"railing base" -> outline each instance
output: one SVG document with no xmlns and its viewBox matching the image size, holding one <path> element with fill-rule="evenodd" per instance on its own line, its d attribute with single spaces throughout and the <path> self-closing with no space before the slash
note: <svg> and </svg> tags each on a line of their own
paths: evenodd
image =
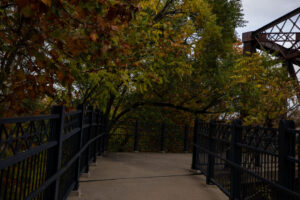
<svg viewBox="0 0 300 200">
<path fill-rule="evenodd" d="M 189 170 L 189 171 L 195 174 L 199 174 L 199 175 L 203 174 L 200 170 L 192 169 Z"/>
<path fill-rule="evenodd" d="M 90 166 L 97 166 L 98 165 L 97 161 L 95 162 L 90 163 Z"/>
<path fill-rule="evenodd" d="M 81 176 L 83 178 L 89 178 L 90 176 L 90 172 L 86 172 L 88 173 L 82 173 Z"/>
<path fill-rule="evenodd" d="M 71 191 L 71 192 L 68 197 L 79 197 L 79 199 L 82 195 L 82 194 L 81 190 L 74 190 L 76 191 Z"/>
</svg>

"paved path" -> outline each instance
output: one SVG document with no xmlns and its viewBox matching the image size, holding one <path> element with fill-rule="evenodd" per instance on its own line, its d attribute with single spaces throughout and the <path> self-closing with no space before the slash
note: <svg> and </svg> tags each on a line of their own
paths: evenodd
<svg viewBox="0 0 300 200">
<path fill-rule="evenodd" d="M 175 154 L 153 153 L 108 153 L 107 155 L 97 160 L 97 166 L 90 166 L 90 177 L 81 177 L 80 187 L 81 197 L 69 197 L 68 200 L 156 200 L 226 200 L 228 199 L 216 186 L 206 185 L 204 175 L 195 175 L 190 171 L 191 159 L 191 154 Z"/>
</svg>

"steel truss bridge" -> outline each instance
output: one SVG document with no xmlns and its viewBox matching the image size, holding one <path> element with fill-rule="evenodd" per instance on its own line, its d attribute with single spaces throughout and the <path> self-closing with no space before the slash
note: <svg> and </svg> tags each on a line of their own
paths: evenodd
<svg viewBox="0 0 300 200">
<path fill-rule="evenodd" d="M 300 76 L 297 76 L 300 70 L 300 8 L 299 6 L 298 8 L 283 16 L 264 26 L 260 28 L 255 31 L 243 33 L 242 39 L 244 46 L 244 53 L 248 52 L 255 53 L 258 49 L 267 51 L 271 53 L 275 53 L 278 57 L 278 58 L 283 60 L 288 71 L 290 76 L 297 80 L 298 92 L 299 90 L 299 80 Z M 297 71 L 295 65 L 299 66 Z M 300 97 L 300 95 L 296 96 Z"/>
</svg>

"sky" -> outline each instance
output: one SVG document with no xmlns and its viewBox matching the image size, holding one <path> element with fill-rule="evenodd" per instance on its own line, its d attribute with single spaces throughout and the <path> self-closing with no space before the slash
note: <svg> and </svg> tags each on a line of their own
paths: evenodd
<svg viewBox="0 0 300 200">
<path fill-rule="evenodd" d="M 300 7 L 300 0 L 242 0 L 244 18 L 249 23 L 246 23 L 246 27 L 236 29 L 240 39 L 243 32 L 252 31 L 254 31 L 263 26 L 273 21 L 278 18 L 295 9 L 299 7 Z"/>
</svg>

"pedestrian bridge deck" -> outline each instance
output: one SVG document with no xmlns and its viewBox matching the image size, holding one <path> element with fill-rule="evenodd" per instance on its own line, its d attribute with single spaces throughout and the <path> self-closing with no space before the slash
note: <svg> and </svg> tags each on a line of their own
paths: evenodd
<svg viewBox="0 0 300 200">
<path fill-rule="evenodd" d="M 80 196 L 71 194 L 68 200 L 200 200 L 222 200 L 229 199 L 215 186 L 205 184 L 205 176 L 197 174 L 190 170 L 192 155 L 188 154 L 162 153 L 107 153 L 106 155 L 98 159 L 96 165 L 90 167 L 90 172 L 89 176 L 82 176 L 80 180 Z"/>
</svg>

